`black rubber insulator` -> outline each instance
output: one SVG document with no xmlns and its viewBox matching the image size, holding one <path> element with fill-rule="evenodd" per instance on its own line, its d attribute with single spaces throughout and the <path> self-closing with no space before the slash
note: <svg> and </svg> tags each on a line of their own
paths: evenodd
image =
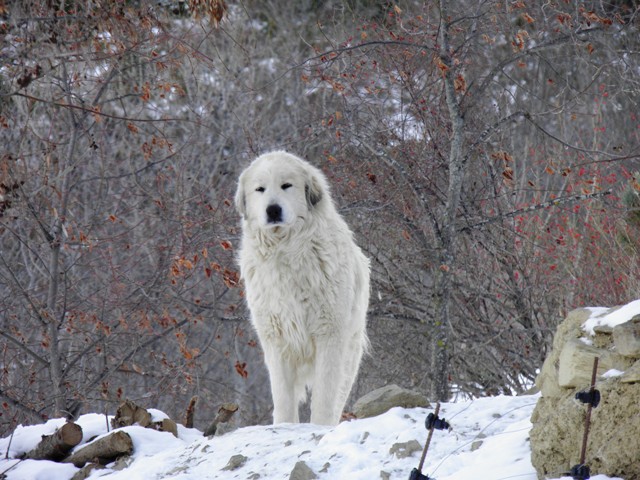
<svg viewBox="0 0 640 480">
<path fill-rule="evenodd" d="M 426 475 L 421 473 L 417 468 L 414 468 L 411 472 L 409 479 L 410 480 L 436 480 Z"/>
<path fill-rule="evenodd" d="M 571 468 L 570 474 L 574 480 L 586 480 L 590 478 L 590 471 L 588 466 L 583 464 L 578 464 Z"/>
<path fill-rule="evenodd" d="M 576 393 L 574 397 L 582 403 L 592 405 L 593 409 L 597 407 L 600 401 L 600 392 L 596 388 L 592 390 L 584 390 Z"/>
<path fill-rule="evenodd" d="M 450 425 L 445 419 L 441 419 L 433 413 L 429 413 L 425 422 L 426 429 L 431 430 L 432 428 L 438 430 L 446 430 L 450 429 Z"/>
</svg>

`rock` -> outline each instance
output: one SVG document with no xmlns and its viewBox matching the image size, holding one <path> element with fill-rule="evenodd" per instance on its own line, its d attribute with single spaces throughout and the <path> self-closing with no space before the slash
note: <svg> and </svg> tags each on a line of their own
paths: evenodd
<svg viewBox="0 0 640 480">
<path fill-rule="evenodd" d="M 569 339 L 562 348 L 558 362 L 558 383 L 560 387 L 566 387 L 585 388 L 590 385 L 592 375 L 594 358 L 599 356 L 599 360 L 597 373 L 601 375 L 607 371 L 614 368 L 623 371 L 630 366 L 628 360 L 621 356 L 608 350 L 604 350 L 587 345 L 583 341 L 576 339 Z"/>
<path fill-rule="evenodd" d="M 365 395 L 355 402 L 354 409 L 354 413 L 357 418 L 366 418 L 379 415 L 394 407 L 399 407 L 410 408 L 421 407 L 426 408 L 430 406 L 429 402 L 425 396 L 419 393 L 392 384 L 373 391 Z"/>
<path fill-rule="evenodd" d="M 592 315 L 590 309 L 577 309 L 570 312 L 566 318 L 558 327 L 553 342 L 551 351 L 544 362 L 540 373 L 536 379 L 536 385 L 540 390 L 543 396 L 550 397 L 557 397 L 563 395 L 563 390 L 559 387 L 558 380 L 558 366 L 560 354 L 564 345 L 569 338 L 578 339 L 584 335 L 582 328 L 583 323 Z"/>
<path fill-rule="evenodd" d="M 640 362 L 636 362 L 633 366 L 627 369 L 620 378 L 621 383 L 636 383 L 640 382 Z"/>
<path fill-rule="evenodd" d="M 414 440 L 409 440 L 411 441 L 401 443 L 397 443 L 393 444 L 389 451 L 390 454 L 395 456 L 399 459 L 411 457 L 415 452 L 422 450 L 422 447 L 418 441 Z"/>
<path fill-rule="evenodd" d="M 94 471 L 103 469 L 107 468 L 102 465 L 95 463 L 89 463 L 76 472 L 70 480 L 86 480 L 90 476 L 91 476 Z"/>
<path fill-rule="evenodd" d="M 248 459 L 246 456 L 239 454 L 232 456 L 225 467 L 221 470 L 231 471 L 241 467 L 245 464 Z"/>
<path fill-rule="evenodd" d="M 618 354 L 636 358 L 640 358 L 640 316 L 635 316 L 630 321 L 614 327 L 613 332 L 613 340 Z"/>
<path fill-rule="evenodd" d="M 289 477 L 289 480 L 313 480 L 318 478 L 316 474 L 311 469 L 304 461 L 298 461 L 294 467 Z"/>
<path fill-rule="evenodd" d="M 597 377 L 596 388 L 600 391 L 601 401 L 597 408 L 592 409 L 591 422 L 585 462 L 590 468 L 592 474 L 603 474 L 613 477 L 640 478 L 640 437 L 637 433 L 640 428 L 640 356 L 630 354 L 635 351 L 634 341 L 636 328 L 640 328 L 634 318 L 610 328 L 606 325 L 596 325 L 593 337 L 589 335 L 582 326 L 591 315 L 590 309 L 572 311 L 558 327 L 553 343 L 553 348 L 547 357 L 536 382 L 542 393 L 531 418 L 533 426 L 530 433 L 532 455 L 531 460 L 539 478 L 555 477 L 560 472 L 567 472 L 573 466 L 579 464 L 587 406 L 575 400 L 575 393 L 590 386 L 594 356 L 599 358 L 598 376 L 612 369 L 623 371 L 622 376 Z M 611 309 L 599 315 L 603 317 L 616 310 Z"/>
<path fill-rule="evenodd" d="M 471 452 L 473 452 L 477 450 L 482 446 L 483 442 L 482 440 L 477 440 L 473 442 L 472 443 L 470 448 Z"/>
<path fill-rule="evenodd" d="M 472 452 L 478 450 L 482 445 L 484 440 L 482 439 L 486 438 L 486 434 L 480 433 L 476 436 L 476 440 L 472 442 L 471 446 L 471 450 Z"/>
<path fill-rule="evenodd" d="M 628 384 L 621 383 L 619 377 L 596 384 L 601 394 L 601 402 L 592 412 L 586 461 L 592 473 L 604 474 L 613 477 L 630 478 L 640 478 L 640 435 L 640 407 L 637 400 L 640 396 L 640 383 Z M 556 399 L 540 398 L 532 415 L 533 427 L 530 434 L 532 449 L 531 461 L 540 478 L 553 477 L 579 463 L 584 425 L 587 407 L 574 399 L 574 391 L 570 389 L 560 401 Z"/>
</svg>

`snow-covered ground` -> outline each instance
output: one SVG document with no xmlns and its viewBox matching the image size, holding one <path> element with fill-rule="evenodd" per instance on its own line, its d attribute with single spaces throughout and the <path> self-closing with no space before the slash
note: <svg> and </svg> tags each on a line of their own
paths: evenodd
<svg viewBox="0 0 640 480">
<path fill-rule="evenodd" d="M 344 422 L 336 427 L 323 427 L 308 424 L 246 427 L 207 440 L 198 430 L 179 427 L 179 437 L 136 426 L 123 428 L 133 438 L 134 452 L 131 464 L 125 470 L 117 471 L 110 468 L 92 473 L 89 479 L 128 480 L 172 479 L 189 480 L 218 479 L 288 479 L 297 462 L 303 461 L 321 479 L 343 480 L 408 479 L 412 469 L 418 465 L 422 451 L 415 451 L 405 458 L 400 445 L 415 440 L 423 447 L 427 436 L 424 421 L 432 409 L 407 409 L 395 408 L 375 418 Z M 452 431 L 435 431 L 422 473 L 438 480 L 505 480 L 509 479 L 536 480 L 536 474 L 531 464 L 528 436 L 531 425 L 529 420 L 538 396 L 507 397 L 503 396 L 443 404 L 439 416 L 451 423 Z M 15 458 L 34 447 L 43 435 L 52 433 L 65 420 L 52 420 L 41 426 L 17 427 L 6 459 L 9 438 L 0 439 L 0 476 L 5 471 L 7 480 L 69 480 L 78 469 L 71 465 L 29 460 L 20 461 Z M 107 424 L 105 416 L 90 413 L 78 419 L 86 438 L 106 432 Z M 231 457 L 241 455 L 247 458 L 237 469 L 225 470 Z M 605 480 L 611 477 L 593 474 L 592 480 Z M 160 416 L 162 412 L 154 411 L 155 417 Z"/>
<path fill-rule="evenodd" d="M 407 480 L 413 468 L 417 467 L 427 435 L 424 423 L 427 416 L 434 409 L 409 409 L 395 408 L 378 417 L 344 422 L 336 427 L 324 427 L 310 424 L 246 427 L 210 439 L 203 437 L 200 431 L 178 426 L 178 439 L 171 434 L 135 426 L 123 428 L 133 439 L 134 452 L 125 469 L 119 470 L 113 464 L 92 474 L 88 479 L 129 480 L 173 479 L 185 480 L 228 479 L 288 479 L 297 463 L 302 462 L 321 480 L 370 480 L 374 479 Z M 530 461 L 529 432 L 531 428 L 530 417 L 538 397 L 534 396 L 506 396 L 482 398 L 470 401 L 446 403 L 441 406 L 440 417 L 446 419 L 452 427 L 450 431 L 435 431 L 422 473 L 436 480 L 505 480 L 509 479 L 538 480 Z M 48 435 L 64 424 L 64 419 L 55 419 L 41 425 L 16 428 L 13 438 L 0 439 L 0 479 L 15 480 L 69 480 L 79 470 L 73 465 L 46 461 L 18 460 L 21 455 L 35 447 L 43 435 Z M 591 316 L 582 327 L 591 336 L 596 327 L 606 325 L 613 327 L 640 314 L 640 299 L 615 310 L 591 307 Z M 109 420 L 102 415 L 88 414 L 80 417 L 77 422 L 82 428 L 85 439 L 107 434 Z M 166 416 L 161 411 L 149 410 L 156 422 Z M 592 480 L 622 480 L 600 475 L 593 473 Z M 571 479 L 559 471 L 556 478 Z M 231 468 L 232 456 L 238 464 Z"/>
</svg>

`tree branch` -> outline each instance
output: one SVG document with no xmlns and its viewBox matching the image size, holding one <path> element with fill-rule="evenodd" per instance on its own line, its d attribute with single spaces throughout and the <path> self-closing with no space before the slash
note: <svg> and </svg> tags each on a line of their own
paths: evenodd
<svg viewBox="0 0 640 480">
<path fill-rule="evenodd" d="M 15 345 L 21 350 L 27 354 L 41 364 L 48 367 L 49 362 L 32 350 L 26 346 L 26 345 L 4 331 L 0 329 L 0 335 Z M 9 323 L 5 319 L 5 325 Z"/>
<path fill-rule="evenodd" d="M 534 127 L 553 140 L 570 149 L 592 155 L 598 155 L 608 158 L 570 165 L 571 168 L 597 163 L 612 162 L 640 158 L 640 154 L 635 154 L 623 156 L 619 156 L 599 150 L 587 149 L 568 143 L 550 132 L 533 120 L 532 116 L 528 114 L 523 115 Z"/>
<path fill-rule="evenodd" d="M 466 232 L 475 229 L 479 229 L 484 227 L 489 224 L 494 223 L 503 219 L 517 216 L 523 214 L 568 203 L 571 203 L 588 199 L 603 197 L 611 194 L 613 190 L 606 190 L 608 191 L 562 197 L 545 202 L 520 209 L 490 218 L 475 224 L 464 226 L 457 231 L 462 232 Z"/>
<path fill-rule="evenodd" d="M 26 414 L 31 419 L 38 423 L 43 423 L 44 417 L 36 411 L 28 407 L 21 402 L 16 400 L 8 395 L 2 390 L 0 388 L 0 397 L 6 402 L 15 408 Z"/>
<path fill-rule="evenodd" d="M 123 117 L 118 115 L 108 114 L 93 108 L 67 103 L 49 100 L 22 93 L 16 92 L 13 95 L 25 98 L 32 101 L 48 104 L 63 108 L 66 108 L 96 115 L 106 118 L 131 122 L 142 123 L 154 123 L 183 122 L 192 123 L 198 125 L 199 122 L 185 118 L 170 118 L 164 117 L 156 119 L 148 118 L 144 119 L 140 118 Z"/>
<path fill-rule="evenodd" d="M 91 389 L 103 381 L 121 368 L 121 366 L 125 363 L 139 351 L 142 350 L 189 322 L 189 320 L 185 319 L 148 340 L 139 345 L 134 346 L 127 354 L 122 356 L 116 364 L 110 368 L 106 367 L 92 380 L 82 387 L 87 391 Z M 69 407 L 69 412 L 75 416 L 75 413 L 82 403 L 82 400 L 75 400 Z"/>
</svg>

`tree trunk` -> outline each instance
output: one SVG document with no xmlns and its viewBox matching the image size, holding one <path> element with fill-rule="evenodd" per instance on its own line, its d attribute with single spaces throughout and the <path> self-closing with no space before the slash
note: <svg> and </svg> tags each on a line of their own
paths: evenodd
<svg viewBox="0 0 640 480">
<path fill-rule="evenodd" d="M 49 261 L 49 282 L 47 296 L 47 317 L 50 346 L 49 372 L 52 385 L 55 410 L 54 416 L 72 416 L 75 412 L 66 412 L 66 390 L 63 380 L 64 371 L 61 359 L 62 355 L 60 348 L 58 336 L 58 330 L 64 314 L 63 312 L 58 312 L 58 300 L 60 282 L 63 282 L 64 271 L 60 265 L 60 256 L 63 245 L 63 235 L 64 223 L 66 216 L 70 185 L 70 172 L 66 171 L 63 175 L 60 191 L 62 195 L 59 212 L 54 210 L 54 217 L 49 235 L 49 240 L 51 251 Z M 77 128 L 74 111 L 70 111 L 73 128 L 67 154 L 66 162 L 68 166 L 72 165 L 77 142 Z"/>
<path fill-rule="evenodd" d="M 98 458 L 98 463 L 105 464 L 113 460 L 118 456 L 131 454 L 133 450 L 133 444 L 130 436 L 126 433 L 122 431 L 115 431 L 109 435 L 101 438 L 95 441 L 75 452 L 70 456 L 63 460 L 64 463 L 72 463 L 79 468 L 91 461 Z"/>
<path fill-rule="evenodd" d="M 450 324 L 451 275 L 455 260 L 455 247 L 457 232 L 456 223 L 457 213 L 460 202 L 464 169 L 463 143 L 464 139 L 464 119 L 456 97 L 452 60 L 449 45 L 447 0 L 439 0 L 440 18 L 439 55 L 444 68 L 442 69 L 446 101 L 452 131 L 448 164 L 448 184 L 446 204 L 440 231 L 440 261 L 435 280 L 435 311 L 437 316 L 434 327 L 432 346 L 431 373 L 432 373 L 431 396 L 436 401 L 448 401 L 450 392 L 449 386 Z"/>
<path fill-rule="evenodd" d="M 82 428 L 78 425 L 71 422 L 64 425 L 51 435 L 42 436 L 42 439 L 36 447 L 24 455 L 24 459 L 45 460 L 60 461 L 64 459 L 72 448 L 80 443 L 82 439 Z"/>
</svg>

